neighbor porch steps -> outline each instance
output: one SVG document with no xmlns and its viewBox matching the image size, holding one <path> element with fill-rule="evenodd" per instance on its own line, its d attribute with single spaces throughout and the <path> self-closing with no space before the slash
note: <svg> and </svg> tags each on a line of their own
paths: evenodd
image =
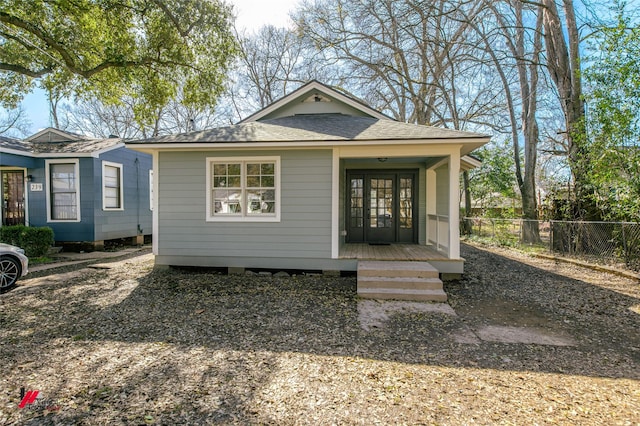
<svg viewBox="0 0 640 426">
<path fill-rule="evenodd" d="M 420 301 L 431 301 L 446 302 L 447 296 L 443 289 L 443 284 L 439 276 L 439 271 L 427 262 L 409 261 L 359 261 L 357 273 L 357 295 L 363 298 L 376 299 L 390 299 Z"/>
</svg>

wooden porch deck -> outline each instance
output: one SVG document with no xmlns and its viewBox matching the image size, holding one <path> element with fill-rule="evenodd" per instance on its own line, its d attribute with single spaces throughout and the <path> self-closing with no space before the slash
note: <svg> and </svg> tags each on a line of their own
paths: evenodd
<svg viewBox="0 0 640 426">
<path fill-rule="evenodd" d="M 340 259 L 377 260 L 406 261 L 448 261 L 447 257 L 437 251 L 431 246 L 427 246 L 415 244 L 372 245 L 364 243 L 349 243 L 344 245 L 340 248 L 339 255 Z"/>
</svg>

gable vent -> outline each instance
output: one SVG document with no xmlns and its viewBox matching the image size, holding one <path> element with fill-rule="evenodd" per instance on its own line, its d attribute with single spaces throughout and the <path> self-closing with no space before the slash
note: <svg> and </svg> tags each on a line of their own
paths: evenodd
<svg viewBox="0 0 640 426">
<path fill-rule="evenodd" d="M 328 98 L 318 93 L 315 93 L 304 100 L 303 103 L 325 102 L 330 102 L 332 101 Z"/>
</svg>

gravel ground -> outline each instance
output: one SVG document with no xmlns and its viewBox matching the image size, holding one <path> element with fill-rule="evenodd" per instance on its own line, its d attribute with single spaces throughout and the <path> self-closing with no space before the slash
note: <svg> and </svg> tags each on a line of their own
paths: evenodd
<svg viewBox="0 0 640 426">
<path fill-rule="evenodd" d="M 151 255 L 135 256 L 112 264 L 111 269 L 63 269 L 52 275 L 33 276 L 0 297 L 0 424 L 112 424 L 323 424 L 538 424 L 639 425 L 640 417 L 640 286 L 637 281 L 554 261 L 530 258 L 518 252 L 462 245 L 468 273 L 460 280 L 445 284 L 449 304 L 430 304 L 358 300 L 355 277 L 226 275 L 200 270 L 154 270 Z M 20 410 L 20 389 L 38 390 L 40 399 Z"/>
</svg>

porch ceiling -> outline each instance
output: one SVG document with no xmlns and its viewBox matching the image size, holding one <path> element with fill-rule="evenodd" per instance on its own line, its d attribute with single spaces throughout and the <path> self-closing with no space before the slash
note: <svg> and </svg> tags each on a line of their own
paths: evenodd
<svg viewBox="0 0 640 426">
<path fill-rule="evenodd" d="M 440 156 L 429 157 L 421 156 L 416 156 L 414 157 L 382 157 L 383 161 L 377 158 L 348 158 L 347 161 L 349 165 L 369 165 L 372 163 L 378 163 L 387 165 L 392 164 L 415 164 L 417 163 L 426 164 L 427 168 L 445 158 L 446 157 Z"/>
</svg>

